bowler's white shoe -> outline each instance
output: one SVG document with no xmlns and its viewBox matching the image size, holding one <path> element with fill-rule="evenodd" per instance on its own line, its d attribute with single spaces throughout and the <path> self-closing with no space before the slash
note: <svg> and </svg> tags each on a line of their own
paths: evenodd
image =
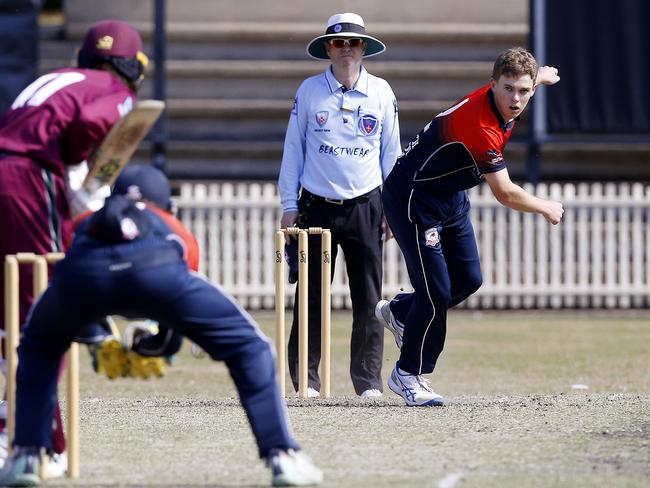
<svg viewBox="0 0 650 488">
<path fill-rule="evenodd" d="M 387 382 L 390 389 L 403 398 L 408 406 L 440 406 L 444 405 L 444 398 L 435 392 L 421 375 L 411 375 L 400 370 L 396 364 Z"/>
<path fill-rule="evenodd" d="M 373 398 L 380 397 L 382 396 L 382 392 L 380 390 L 376 389 L 368 389 L 364 391 L 359 395 L 362 398 Z"/>
<path fill-rule="evenodd" d="M 321 470 L 315 466 L 309 457 L 301 451 L 296 451 L 292 449 L 285 450 L 275 449 L 270 452 L 267 462 L 272 472 L 272 486 L 310 486 L 320 484 L 323 480 L 323 474 Z"/>
<path fill-rule="evenodd" d="M 375 316 L 384 322 L 384 325 L 394 336 L 397 347 L 401 350 L 403 339 L 404 325 L 396 320 L 390 309 L 390 301 L 384 300 L 380 300 L 375 307 Z"/>
</svg>

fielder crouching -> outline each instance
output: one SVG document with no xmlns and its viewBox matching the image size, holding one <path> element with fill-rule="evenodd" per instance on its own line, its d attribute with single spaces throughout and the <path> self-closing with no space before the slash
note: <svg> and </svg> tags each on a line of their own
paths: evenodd
<svg viewBox="0 0 650 488">
<path fill-rule="evenodd" d="M 167 364 L 172 364 L 172 357 L 181 349 L 183 335 L 164 324 L 151 321 L 135 321 L 128 324 L 121 339 L 116 326 L 110 324 L 111 318 L 107 317 L 98 322 L 87 326 L 75 336 L 74 341 L 87 344 L 92 358 L 93 369 L 98 373 L 104 373 L 111 379 L 122 377 L 135 377 L 145 379 L 164 376 Z M 173 207 L 169 182 L 163 172 L 149 165 L 130 164 L 120 173 L 111 190 L 112 194 L 123 195 L 131 200 L 144 202 L 161 214 L 171 216 Z M 198 272 L 199 262 L 199 247 L 194 236 L 181 225 L 175 218 L 168 222 L 185 244 L 185 258 L 190 270 Z M 75 220 L 76 224 L 88 217 L 92 212 L 85 212 Z"/>
<path fill-rule="evenodd" d="M 277 384 L 272 346 L 253 320 L 231 296 L 190 270 L 186 260 L 187 243 L 176 229 L 183 228 L 182 224 L 169 213 L 140 201 L 135 202 L 123 195 L 112 194 L 102 208 L 78 224 L 72 244 L 65 258 L 55 266 L 51 283 L 32 310 L 27 322 L 18 352 L 16 427 L 14 451 L 0 474 L 0 486 L 37 486 L 41 450 L 50 447 L 52 421 L 56 399 L 58 365 L 78 332 L 106 316 L 144 317 L 163 323 L 199 345 L 212 359 L 225 361 L 237 388 L 258 446 L 260 457 L 265 459 L 272 470 L 272 484 L 283 486 L 302 486 L 321 483 L 322 473 L 301 450 L 292 437 L 285 406 Z"/>
</svg>

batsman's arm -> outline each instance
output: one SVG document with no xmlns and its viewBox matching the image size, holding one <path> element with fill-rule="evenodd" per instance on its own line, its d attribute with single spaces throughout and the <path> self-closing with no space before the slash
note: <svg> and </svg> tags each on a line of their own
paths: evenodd
<svg viewBox="0 0 650 488">
<path fill-rule="evenodd" d="M 103 205 L 104 201 L 110 194 L 110 187 L 107 185 L 100 186 L 97 190 L 91 192 L 82 186 L 88 172 L 88 166 L 84 160 L 81 164 L 66 167 L 66 196 L 71 212 L 72 217 L 74 218 L 87 211 L 96 211 Z"/>
</svg>

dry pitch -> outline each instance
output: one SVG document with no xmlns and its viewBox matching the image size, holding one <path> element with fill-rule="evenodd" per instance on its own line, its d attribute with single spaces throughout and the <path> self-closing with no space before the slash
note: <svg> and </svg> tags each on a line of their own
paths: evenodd
<svg viewBox="0 0 650 488">
<path fill-rule="evenodd" d="M 650 486 L 650 315 L 637 313 L 550 313 L 528 312 L 479 313 L 451 311 L 446 349 L 431 380 L 435 389 L 450 399 L 444 408 L 409 408 L 388 390 L 379 401 L 354 398 L 348 374 L 349 313 L 335 314 L 333 322 L 333 399 L 310 400 L 288 399 L 289 413 L 298 441 L 324 470 L 328 487 L 537 487 Z M 82 348 L 81 431 L 81 479 L 74 481 L 49 480 L 45 486 L 140 487 L 264 486 L 269 484 L 270 474 L 257 457 L 253 439 L 224 365 L 189 357 L 187 344 L 164 379 L 147 381 L 127 379 L 112 381 L 93 374 Z M 398 354 L 389 333 L 386 338 L 384 376 L 388 375 Z M 271 314 L 256 315 L 266 332 L 272 330 Z"/>
</svg>

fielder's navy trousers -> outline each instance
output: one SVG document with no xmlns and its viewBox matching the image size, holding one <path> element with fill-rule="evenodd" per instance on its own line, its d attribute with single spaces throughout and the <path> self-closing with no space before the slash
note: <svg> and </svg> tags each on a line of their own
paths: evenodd
<svg viewBox="0 0 650 488">
<path fill-rule="evenodd" d="M 215 360 L 225 361 L 238 390 L 241 402 L 247 414 L 262 457 L 266 456 L 271 448 L 299 448 L 291 436 L 284 403 L 277 386 L 273 348 L 250 316 L 226 293 L 189 271 L 180 257 L 158 250 L 154 253 L 141 249 L 133 255 L 126 253 L 116 256 L 112 249 L 107 248 L 93 256 L 71 255 L 55 266 L 52 282 L 44 294 L 32 309 L 19 348 L 19 366 L 17 376 L 17 408 L 15 445 L 50 447 L 52 418 L 56 401 L 57 376 L 60 362 L 75 335 L 86 325 L 107 315 L 148 318 L 164 323 L 196 343 Z"/>
</svg>

